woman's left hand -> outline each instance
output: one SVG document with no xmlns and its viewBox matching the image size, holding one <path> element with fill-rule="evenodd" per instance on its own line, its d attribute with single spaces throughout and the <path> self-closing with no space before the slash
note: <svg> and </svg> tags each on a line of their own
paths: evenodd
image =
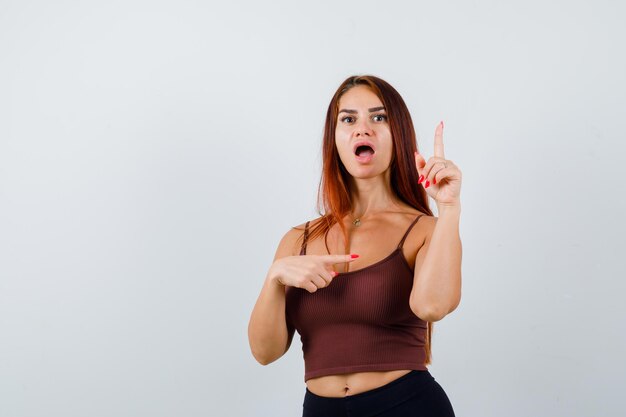
<svg viewBox="0 0 626 417">
<path fill-rule="evenodd" d="M 415 151 L 415 161 L 419 177 L 419 181 L 424 187 L 428 195 L 436 201 L 438 206 L 456 206 L 460 205 L 461 172 L 453 162 L 444 158 L 443 131 L 443 122 L 440 122 L 435 131 L 434 150 L 434 156 L 425 161 L 421 154 Z"/>
</svg>

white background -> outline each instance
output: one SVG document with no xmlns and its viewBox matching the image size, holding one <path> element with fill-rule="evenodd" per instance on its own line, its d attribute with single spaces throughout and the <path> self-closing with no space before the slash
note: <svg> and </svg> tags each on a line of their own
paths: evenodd
<svg viewBox="0 0 626 417">
<path fill-rule="evenodd" d="M 445 156 L 462 169 L 463 300 L 457 310 L 434 325 L 432 374 L 445 389 L 458 416 L 596 416 L 622 413 L 625 380 L 624 265 L 624 147 L 626 118 L 624 5 L 616 1 L 307 2 L 111 1 L 0 1 L 0 417 L 63 416 L 300 416 L 305 389 L 301 344 L 297 334 L 287 355 L 264 368 L 252 358 L 247 339 L 248 320 L 281 236 L 291 227 L 317 216 L 315 202 L 320 172 L 322 127 L 328 103 L 342 80 L 353 74 L 374 74 L 386 80 L 400 92 L 412 113 L 422 154 L 432 156 L 435 124 L 444 119 Z"/>
</svg>

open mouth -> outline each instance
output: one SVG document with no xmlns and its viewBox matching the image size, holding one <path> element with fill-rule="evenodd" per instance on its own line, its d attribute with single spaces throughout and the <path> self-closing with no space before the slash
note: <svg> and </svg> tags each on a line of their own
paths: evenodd
<svg viewBox="0 0 626 417">
<path fill-rule="evenodd" d="M 355 153 L 355 155 L 361 157 L 366 157 L 371 156 L 375 153 L 372 147 L 368 145 L 360 145 L 356 148 Z"/>
<path fill-rule="evenodd" d="M 361 145 L 357 147 L 354 153 L 356 156 L 369 156 L 374 155 L 374 150 L 371 146 L 365 145 Z"/>
<path fill-rule="evenodd" d="M 356 161 L 362 164 L 368 164 L 373 160 L 375 152 L 372 146 L 364 144 L 356 146 L 355 153 L 355 157 Z"/>
</svg>

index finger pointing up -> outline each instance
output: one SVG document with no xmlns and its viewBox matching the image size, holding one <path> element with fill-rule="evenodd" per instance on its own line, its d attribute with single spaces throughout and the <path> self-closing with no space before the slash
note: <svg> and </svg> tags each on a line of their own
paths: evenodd
<svg viewBox="0 0 626 417">
<path fill-rule="evenodd" d="M 435 157 L 439 157 L 445 159 L 444 153 L 443 136 L 443 121 L 441 121 L 438 125 L 435 132 L 434 151 L 434 155 Z"/>
</svg>

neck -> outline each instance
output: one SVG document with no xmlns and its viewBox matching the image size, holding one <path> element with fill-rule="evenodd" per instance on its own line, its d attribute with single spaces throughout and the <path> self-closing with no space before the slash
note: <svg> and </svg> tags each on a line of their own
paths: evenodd
<svg viewBox="0 0 626 417">
<path fill-rule="evenodd" d="M 371 178 L 358 178 L 352 177 L 352 208 L 351 215 L 353 219 L 361 219 L 376 215 L 382 212 L 395 211 L 401 208 L 400 203 L 391 191 L 389 175 L 390 171 L 388 170 L 381 175 Z"/>
</svg>

